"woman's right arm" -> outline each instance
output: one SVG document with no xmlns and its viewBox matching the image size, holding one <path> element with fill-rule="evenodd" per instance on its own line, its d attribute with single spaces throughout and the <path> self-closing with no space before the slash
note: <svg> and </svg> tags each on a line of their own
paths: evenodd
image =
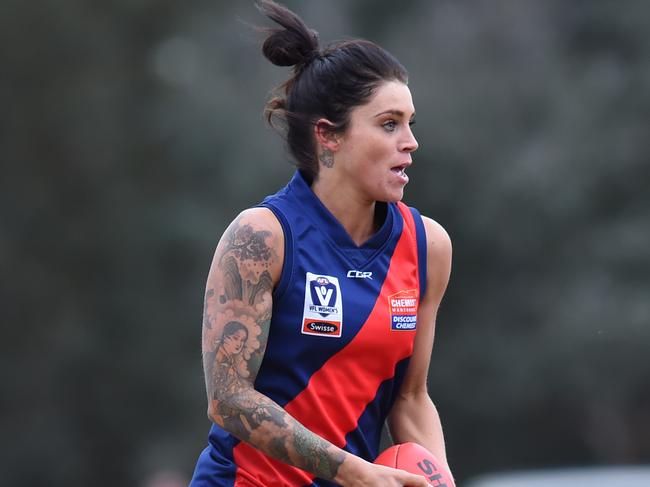
<svg viewBox="0 0 650 487">
<path fill-rule="evenodd" d="M 210 419 L 235 436 L 274 458 L 312 473 L 321 478 L 352 486 L 375 485 L 402 485 L 427 486 L 425 478 L 388 468 L 374 465 L 346 452 L 308 430 L 271 399 L 255 390 L 253 385 L 266 348 L 272 312 L 272 291 L 282 272 L 284 243 L 281 226 L 271 211 L 264 208 L 254 208 L 245 211 L 228 227 L 217 247 L 206 284 L 202 338 L 203 360 L 208 401 L 208 415 Z M 242 325 L 247 331 L 242 347 L 230 342 L 227 330 L 242 329 Z"/>
</svg>

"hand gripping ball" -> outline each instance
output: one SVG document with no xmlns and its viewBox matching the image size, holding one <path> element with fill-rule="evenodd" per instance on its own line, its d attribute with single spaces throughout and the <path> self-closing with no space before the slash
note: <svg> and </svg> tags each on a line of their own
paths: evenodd
<svg viewBox="0 0 650 487">
<path fill-rule="evenodd" d="M 432 453 L 425 448 L 415 443 L 410 442 L 406 443 L 394 445 L 383 451 L 376 459 L 374 463 L 407 471 L 407 472 L 424 476 L 433 487 L 455 487 L 455 484 L 449 471 L 446 465 L 438 460 Z"/>
</svg>

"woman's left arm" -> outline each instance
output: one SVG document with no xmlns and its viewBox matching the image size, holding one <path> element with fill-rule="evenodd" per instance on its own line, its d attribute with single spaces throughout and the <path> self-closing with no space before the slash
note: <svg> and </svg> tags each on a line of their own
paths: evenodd
<svg viewBox="0 0 650 487">
<path fill-rule="evenodd" d="M 450 277 L 452 248 L 449 236 L 441 226 L 430 218 L 423 217 L 427 244 L 427 286 L 425 295 L 421 298 L 417 318 L 417 334 L 415 340 L 413 354 L 402 386 L 388 417 L 388 424 L 394 443 L 415 442 L 430 450 L 439 460 L 447 462 L 442 427 L 437 410 L 428 393 L 427 386 L 427 377 L 434 338 L 436 315 Z"/>
</svg>

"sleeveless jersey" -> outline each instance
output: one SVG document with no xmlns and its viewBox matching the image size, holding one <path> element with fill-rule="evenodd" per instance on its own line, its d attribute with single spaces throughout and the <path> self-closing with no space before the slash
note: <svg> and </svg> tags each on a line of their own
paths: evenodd
<svg viewBox="0 0 650 487">
<path fill-rule="evenodd" d="M 280 221 L 285 237 L 284 264 L 279 282 L 274 290 L 272 316 L 266 352 L 255 382 L 255 389 L 275 401 L 307 428 L 339 447 L 372 462 L 378 454 L 381 431 L 401 384 L 412 353 L 417 324 L 418 304 L 426 283 L 426 250 L 424 229 L 420 215 L 402 203 L 387 203 L 385 220 L 377 232 L 361 246 L 356 245 L 339 222 L 314 194 L 300 172 L 296 172 L 289 184 L 277 193 L 266 198 L 260 205 L 269 208 Z M 213 424 L 209 436 L 209 444 L 198 461 L 190 487 L 241 486 L 330 486 L 334 484 L 269 457 Z"/>
</svg>

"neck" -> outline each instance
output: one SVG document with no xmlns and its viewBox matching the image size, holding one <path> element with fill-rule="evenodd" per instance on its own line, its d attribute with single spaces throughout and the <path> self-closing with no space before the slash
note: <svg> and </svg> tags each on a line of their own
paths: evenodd
<svg viewBox="0 0 650 487">
<path fill-rule="evenodd" d="M 317 178 L 312 185 L 312 190 L 324 205 L 334 216 L 338 220 L 355 243 L 360 246 L 372 236 L 379 226 L 375 220 L 376 201 L 365 199 L 350 188 L 331 179 Z"/>
</svg>

